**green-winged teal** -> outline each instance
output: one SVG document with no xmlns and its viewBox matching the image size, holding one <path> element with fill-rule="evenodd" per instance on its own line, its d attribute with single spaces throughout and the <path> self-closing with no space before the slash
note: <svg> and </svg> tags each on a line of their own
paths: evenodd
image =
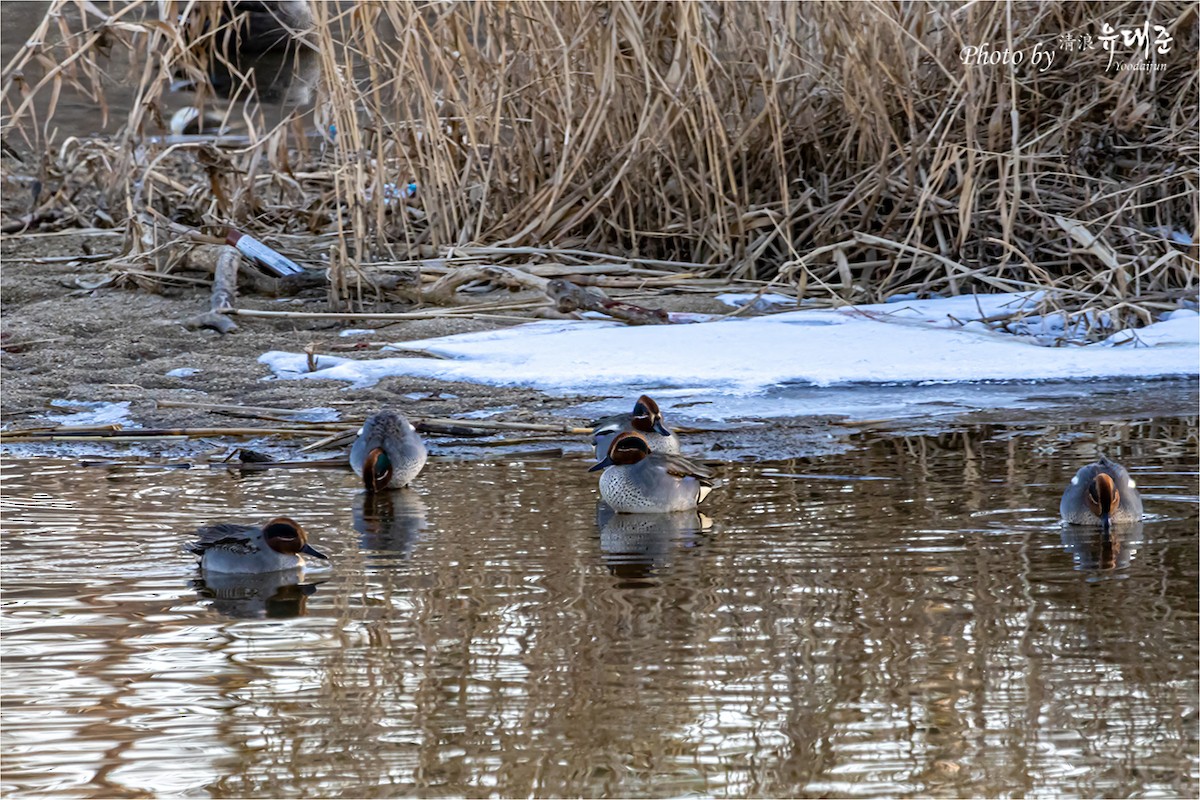
<svg viewBox="0 0 1200 800">
<path fill-rule="evenodd" d="M 1098 462 L 1087 465 L 1078 470 L 1063 494 L 1060 506 L 1060 512 L 1063 522 L 1070 524 L 1108 527 L 1114 524 L 1127 524 L 1140 520 L 1143 513 L 1143 506 L 1134 481 L 1125 468 L 1103 456 Z"/>
<path fill-rule="evenodd" d="M 402 414 L 386 410 L 374 414 L 366 420 L 350 452 L 350 463 L 353 469 L 362 479 L 367 491 L 374 492 L 405 487 L 419 474 L 426 462 L 427 452 L 423 442 L 413 427 Z"/>
<path fill-rule="evenodd" d="M 276 517 L 261 525 L 220 524 L 199 529 L 196 533 L 198 540 L 188 548 L 201 557 L 200 566 L 205 571 L 225 573 L 262 573 L 294 569 L 305 564 L 304 554 L 327 561 L 327 557 L 307 543 L 307 536 L 300 524 L 287 517 Z"/>
<path fill-rule="evenodd" d="M 605 469 L 599 481 L 602 499 L 614 510 L 620 513 L 660 513 L 693 509 L 704 500 L 715 484 L 709 471 L 676 454 L 652 453 L 646 439 L 636 432 L 627 432 L 616 435 L 605 458 L 588 471 Z"/>
<path fill-rule="evenodd" d="M 593 431 L 593 443 L 596 459 L 603 459 L 608 453 L 613 439 L 621 433 L 634 432 L 639 433 L 647 442 L 653 453 L 678 454 L 680 451 L 679 438 L 665 426 L 662 414 L 657 403 L 645 394 L 637 399 L 632 412 L 614 415 L 597 420 L 591 423 Z"/>
</svg>

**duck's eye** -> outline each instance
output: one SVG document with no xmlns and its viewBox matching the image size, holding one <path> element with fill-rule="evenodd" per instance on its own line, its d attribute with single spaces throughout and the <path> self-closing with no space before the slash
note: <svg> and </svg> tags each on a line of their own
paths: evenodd
<svg viewBox="0 0 1200 800">
<path fill-rule="evenodd" d="M 1088 487 L 1088 495 L 1091 500 L 1098 504 L 1099 502 L 1099 498 L 1095 483 Z"/>
</svg>

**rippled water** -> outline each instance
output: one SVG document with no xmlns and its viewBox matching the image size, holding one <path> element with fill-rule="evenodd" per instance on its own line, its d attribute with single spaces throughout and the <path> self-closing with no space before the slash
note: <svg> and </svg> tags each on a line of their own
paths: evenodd
<svg viewBox="0 0 1200 800">
<path fill-rule="evenodd" d="M 523 795 L 1197 795 L 1198 788 L 1197 421 L 1193 418 L 1119 425 L 963 428 L 937 436 L 863 436 L 844 454 L 809 460 L 724 466 L 725 485 L 704 511 L 657 521 L 597 514 L 595 479 L 578 459 L 432 463 L 414 490 L 367 507 L 348 473 L 310 469 L 251 473 L 81 468 L 74 462 L 39 460 L 4 464 L 3 605 L 3 790 L 5 797 Z M 193 559 L 181 550 L 192 529 L 207 522 L 257 520 L 279 512 L 300 518 L 334 567 L 305 581 L 199 583 Z M 1096 440 L 1134 469 L 1150 516 L 1140 530 L 1109 544 L 1063 535 L 1055 516 L 1061 488 L 1077 466 L 1095 455 Z"/>
</svg>

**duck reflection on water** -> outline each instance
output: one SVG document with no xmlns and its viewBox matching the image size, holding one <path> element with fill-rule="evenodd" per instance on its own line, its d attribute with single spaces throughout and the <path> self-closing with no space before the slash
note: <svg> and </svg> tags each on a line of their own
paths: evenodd
<svg viewBox="0 0 1200 800">
<path fill-rule="evenodd" d="M 287 619 L 307 615 L 307 599 L 316 593 L 319 581 L 312 581 L 301 569 L 266 573 L 246 574 L 208 572 L 192 583 L 201 598 L 212 600 L 210 607 L 224 616 L 239 619 Z"/>
<path fill-rule="evenodd" d="M 624 579 L 635 581 L 651 577 L 670 563 L 676 550 L 699 547 L 714 524 L 712 519 L 695 510 L 666 513 L 646 513 L 640 514 L 618 513 L 602 501 L 598 501 L 596 516 L 604 562 L 612 574 Z"/>
<path fill-rule="evenodd" d="M 1143 523 L 1137 522 L 1105 529 L 1092 526 L 1064 525 L 1061 530 L 1062 544 L 1072 551 L 1076 570 L 1113 570 L 1127 568 L 1143 539 Z"/>
<path fill-rule="evenodd" d="M 355 497 L 353 511 L 353 526 L 360 535 L 360 545 L 362 549 L 389 552 L 408 559 L 428 524 L 427 520 L 428 506 L 420 495 L 410 489 L 401 489 L 378 492 L 361 492 Z"/>
</svg>

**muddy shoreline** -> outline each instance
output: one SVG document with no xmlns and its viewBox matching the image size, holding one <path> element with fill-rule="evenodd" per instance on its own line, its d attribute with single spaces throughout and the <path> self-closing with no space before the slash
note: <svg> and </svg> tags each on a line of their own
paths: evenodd
<svg viewBox="0 0 1200 800">
<path fill-rule="evenodd" d="M 377 333 L 356 339 L 402 341 L 491 329 L 517 323 L 470 319 L 407 320 L 381 327 L 347 321 L 238 319 L 239 329 L 225 336 L 210 330 L 187 330 L 180 322 L 207 309 L 209 289 L 205 286 L 170 288 L 158 294 L 135 288 L 79 288 L 96 275 L 83 263 L 37 263 L 39 259 L 81 255 L 81 236 L 7 239 L 1 244 L 0 301 L 4 306 L 3 416 L 11 428 L 30 427 L 47 409 L 48 400 L 130 401 L 134 418 L 145 426 L 178 427 L 212 424 L 211 413 L 155 406 L 158 399 L 290 408 L 329 406 L 346 409 L 349 415 L 366 413 L 385 404 L 413 405 L 402 396 L 417 392 L 431 397 L 420 404 L 422 415 L 449 416 L 488 407 L 516 405 L 532 414 L 570 404 L 534 391 L 422 379 L 389 378 L 370 388 L 349 390 L 339 383 L 264 380 L 271 372 L 256 359 L 269 349 L 299 351 L 312 344 L 320 353 L 356 340 L 338 336 L 341 329 L 375 327 Z M 239 297 L 239 306 L 272 310 L 329 311 L 323 290 L 309 290 L 296 297 L 279 299 L 250 295 Z M 370 311 L 407 311 L 412 306 L 384 301 Z M 166 373 L 183 368 L 197 370 L 192 376 L 170 377 Z M 107 237 L 96 249 L 119 245 L 118 237 Z"/>
<path fill-rule="evenodd" d="M 489 409 L 500 409 L 488 419 L 515 422 L 563 422 L 584 426 L 589 418 L 565 414 L 568 408 L 617 396 L 601 394 L 557 398 L 532 389 L 391 376 L 368 388 L 351 388 L 340 382 L 275 380 L 257 357 L 270 350 L 300 352 L 310 345 L 318 352 L 359 358 L 388 357 L 376 348 L 350 352 L 334 350 L 361 340 L 399 342 L 519 325 L 520 320 L 455 318 L 404 321 L 381 325 L 351 320 L 237 318 L 239 330 L 223 335 L 211 330 L 188 330 L 181 322 L 207 309 L 210 289 L 202 285 L 171 287 L 156 294 L 139 288 L 82 288 L 104 277 L 85 262 L 65 260 L 85 254 L 85 235 L 67 235 L 9 238 L 1 244 L 0 298 L 4 307 L 1 412 L 7 431 L 46 426 L 48 413 L 63 414 L 73 410 L 51 407 L 51 401 L 129 403 L 129 417 L 146 428 L 281 426 L 275 423 L 199 409 L 162 406 L 162 401 L 299 409 L 326 407 L 335 409 L 343 420 L 356 420 L 386 405 L 416 417 L 454 417 Z M 239 307 L 276 310 L 328 312 L 325 290 L 313 289 L 283 300 L 251 294 L 239 296 Z M 730 309 L 709 297 L 667 296 L 662 304 L 671 310 L 725 313 Z M 827 438 L 827 420 L 773 424 L 775 430 L 794 430 L 799 438 Z M 110 452 L 121 447 L 120 445 L 20 446 L 17 452 Z M 586 444 L 580 437 L 526 436 L 513 432 L 496 438 L 559 442 L 569 451 L 585 452 Z M 141 442 L 131 451 L 185 453 L 211 449 L 211 445 L 154 447 Z M 280 455 L 301 445 L 300 440 L 250 440 Z M 411 305 L 384 299 L 363 310 L 375 312 L 409 312 Z M 120 244 L 116 235 L 87 243 L 90 250 L 108 250 Z M 353 337 L 338 336 L 341 330 L 374 328 L 374 333 Z M 482 448 L 466 443 L 450 452 L 482 455 Z M 512 293 L 491 292 L 483 298 L 490 301 Z M 167 374 L 182 369 L 194 373 L 175 377 Z M 233 446 L 248 440 L 228 440 Z"/>
<path fill-rule="evenodd" d="M 341 382 L 275 380 L 257 357 L 270 350 L 301 352 L 310 345 L 318 352 L 363 358 L 388 356 L 377 349 L 339 350 L 357 341 L 398 342 L 512 326 L 518 319 L 467 318 L 410 320 L 381 325 L 344 320 L 238 318 L 239 330 L 229 334 L 184 328 L 182 321 L 208 308 L 209 287 L 198 284 L 152 292 L 137 288 L 84 288 L 105 277 L 74 257 L 117 247 L 119 238 L 71 234 L 9 238 L 0 243 L 0 300 L 3 304 L 3 352 L 0 361 L 0 414 L 8 432 L 46 426 L 48 413 L 69 413 L 50 402 L 129 402 L 129 418 L 148 428 L 275 427 L 285 424 L 202 409 L 162 406 L 163 401 L 292 409 L 333 408 L 347 423 L 387 406 L 419 418 L 456 417 L 492 409 L 488 419 L 513 422 L 562 422 L 583 427 L 599 403 L 616 395 L 555 397 L 533 389 L 391 376 L 368 388 L 352 388 Z M 816 457 L 846 449 L 853 435 L 866 430 L 941 431 L 965 424 L 1001 424 L 1195 414 L 1195 380 L 1121 381 L 994 388 L 993 394 L 1011 393 L 1015 399 L 996 409 L 969 399 L 956 405 L 933 392 L 925 411 L 900 410 L 871 419 L 842 411 L 842 401 L 873 392 L 873 406 L 887 408 L 889 396 L 910 400 L 922 388 L 794 389 L 812 397 L 815 413 L 751 422 L 715 424 L 682 417 L 682 424 L 706 429 L 683 439 L 713 459 Z M 297 438 L 229 439 L 156 444 L 10 445 L 6 451 L 19 455 L 153 454 L 187 456 L 214 451 L 214 445 L 251 446 L 285 458 L 306 442 Z M 511 442 L 507 452 L 556 449 L 582 456 L 588 451 L 586 437 L 513 432 L 483 439 L 434 438 L 434 450 L 452 457 L 482 458 L 496 455 L 498 441 Z M 284 299 L 249 294 L 239 297 L 239 307 L 299 311 L 329 311 L 324 289 L 315 289 Z M 729 309 L 709 297 L 664 295 L 658 303 L 672 311 L 723 313 Z M 411 304 L 383 299 L 364 311 L 411 311 Z M 338 336 L 343 329 L 371 327 L 376 332 L 355 337 Z M 482 296 L 486 302 L 510 293 L 492 292 Z M 337 450 L 324 450 L 312 457 L 337 456 Z M 168 376 L 181 368 L 193 374 Z"/>
</svg>

